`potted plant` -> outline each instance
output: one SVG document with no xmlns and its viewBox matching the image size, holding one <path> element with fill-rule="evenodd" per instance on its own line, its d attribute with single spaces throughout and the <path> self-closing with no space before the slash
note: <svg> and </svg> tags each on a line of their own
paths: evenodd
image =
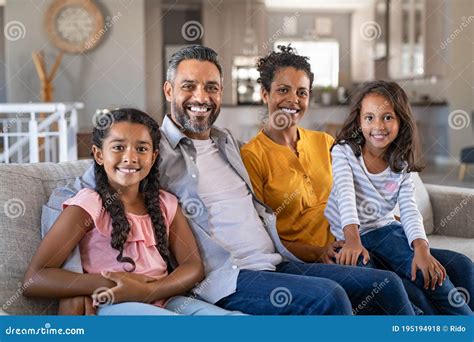
<svg viewBox="0 0 474 342">
<path fill-rule="evenodd" d="M 328 86 L 323 87 L 321 91 L 321 101 L 322 105 L 327 106 L 331 105 L 332 103 L 332 95 L 334 90 L 333 87 L 328 85 Z"/>
</svg>

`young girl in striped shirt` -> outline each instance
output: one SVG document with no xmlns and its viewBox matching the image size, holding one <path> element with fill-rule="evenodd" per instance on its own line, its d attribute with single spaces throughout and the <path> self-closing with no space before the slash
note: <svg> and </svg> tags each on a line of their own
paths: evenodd
<svg viewBox="0 0 474 342">
<path fill-rule="evenodd" d="M 350 113 L 331 150 L 333 173 L 333 187 L 326 206 L 325 215 L 337 240 L 345 240 L 344 244 L 336 256 L 336 263 L 346 265 L 368 265 L 370 252 L 374 260 L 402 277 L 410 279 L 422 290 L 441 314 L 473 314 L 467 303 L 453 305 L 450 299 L 457 295 L 457 290 L 448 277 L 445 268 L 431 254 L 421 215 L 417 208 L 414 196 L 414 173 L 422 170 L 417 154 L 418 146 L 417 130 L 406 93 L 395 82 L 375 81 L 363 84 L 357 93 Z M 394 214 L 397 203 L 400 209 L 400 222 L 396 220 Z"/>
</svg>

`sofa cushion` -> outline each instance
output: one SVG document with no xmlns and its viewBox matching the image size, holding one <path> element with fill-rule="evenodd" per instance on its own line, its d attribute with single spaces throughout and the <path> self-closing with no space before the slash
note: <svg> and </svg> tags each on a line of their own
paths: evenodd
<svg viewBox="0 0 474 342">
<path fill-rule="evenodd" d="M 467 238 L 456 237 L 440 235 L 434 234 L 429 237 L 430 247 L 435 248 L 444 249 L 454 251 L 465 255 L 474 261 L 473 239 Z"/>
<path fill-rule="evenodd" d="M 432 208 L 430 200 L 429 195 L 426 188 L 418 174 L 419 173 L 414 173 L 413 178 L 414 178 L 415 192 L 415 200 L 417 204 L 419 210 L 423 218 L 423 222 L 426 234 L 429 235 L 433 233 L 434 229 L 434 221 Z M 397 207 L 394 213 L 398 216 L 400 216 L 400 212 L 398 206 Z"/>
<path fill-rule="evenodd" d="M 41 240 L 41 219 L 42 205 L 46 203 L 53 190 L 59 186 L 63 186 L 82 174 L 91 164 L 90 159 L 81 161 L 60 163 L 22 164 L 0 164 L 0 224 L 0 308 L 10 314 L 57 314 L 57 301 L 44 299 L 30 299 L 22 296 L 22 282 L 25 271 Z"/>
</svg>

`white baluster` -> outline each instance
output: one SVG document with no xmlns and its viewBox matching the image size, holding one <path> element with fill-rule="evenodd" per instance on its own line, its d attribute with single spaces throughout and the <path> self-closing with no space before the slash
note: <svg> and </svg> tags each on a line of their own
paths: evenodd
<svg viewBox="0 0 474 342">
<path fill-rule="evenodd" d="M 77 133 L 78 129 L 77 116 L 77 110 L 74 106 L 71 111 L 70 120 L 70 134 L 69 138 L 70 142 L 69 151 L 69 159 L 70 161 L 75 160 L 77 160 L 78 156 L 77 141 Z"/>
<path fill-rule="evenodd" d="M 9 138 L 7 134 L 5 134 L 3 138 L 4 142 L 4 154 L 5 158 L 4 161 L 5 163 L 9 163 L 10 158 L 9 143 Z M 4 132 L 7 133 L 7 131 Z"/>
<path fill-rule="evenodd" d="M 21 122 L 17 113 L 16 118 L 16 132 L 18 132 L 18 133 L 22 132 L 22 127 Z M 18 150 L 18 163 L 23 163 L 23 147 L 20 147 Z M 22 138 L 18 137 L 14 140 L 18 141 Z"/>
<path fill-rule="evenodd" d="M 52 155 L 51 146 L 51 136 L 49 135 L 45 135 L 44 138 L 44 148 L 45 158 L 45 162 L 51 162 Z"/>
<path fill-rule="evenodd" d="M 29 129 L 29 147 L 30 163 L 38 163 L 39 161 L 38 135 L 38 122 L 36 121 L 35 112 L 31 112 L 30 114 Z"/>
<path fill-rule="evenodd" d="M 60 113 L 60 117 L 58 121 L 59 131 L 59 162 L 63 162 L 68 160 L 68 141 L 67 122 L 65 118 L 65 112 L 61 108 Z"/>
</svg>

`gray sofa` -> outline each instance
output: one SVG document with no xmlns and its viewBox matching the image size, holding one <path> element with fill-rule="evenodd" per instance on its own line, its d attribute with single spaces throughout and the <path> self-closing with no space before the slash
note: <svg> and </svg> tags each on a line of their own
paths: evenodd
<svg viewBox="0 0 474 342">
<path fill-rule="evenodd" d="M 84 172 L 90 164 L 90 159 L 56 164 L 51 163 L 29 164 L 0 164 L 0 313 L 28 315 L 33 314 L 40 315 L 57 314 L 57 300 L 31 299 L 22 296 L 22 281 L 24 272 L 41 240 L 40 225 L 42 205 L 46 203 L 53 189 L 72 181 Z M 432 185 L 424 186 L 418 178 L 417 185 L 417 202 L 424 217 L 425 226 L 432 246 L 449 249 L 466 254 L 472 259 L 474 258 L 473 244 L 474 234 L 474 190 Z"/>
</svg>

